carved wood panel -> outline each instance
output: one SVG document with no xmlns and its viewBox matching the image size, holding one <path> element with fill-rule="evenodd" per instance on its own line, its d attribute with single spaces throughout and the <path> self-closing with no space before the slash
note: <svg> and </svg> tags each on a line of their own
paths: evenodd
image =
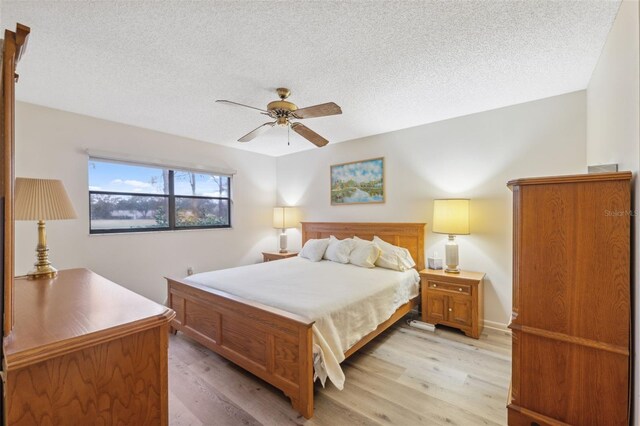
<svg viewBox="0 0 640 426">
<path fill-rule="evenodd" d="M 71 353 L 9 372 L 7 380 L 7 397 L 10 402 L 7 408 L 7 423 L 13 425 L 37 425 L 120 424 L 166 424 L 166 405 L 163 412 L 163 400 L 166 389 L 166 356 L 166 339 L 167 327 L 166 325 Z"/>
<path fill-rule="evenodd" d="M 426 298 L 428 307 L 427 307 L 426 312 L 428 312 L 428 321 L 446 321 L 447 300 L 446 296 L 435 293 L 427 293 Z"/>
<path fill-rule="evenodd" d="M 220 323 L 220 316 L 211 313 L 210 308 L 204 304 L 193 301 L 186 303 L 183 298 L 184 320 L 183 325 L 197 331 L 202 334 L 207 338 L 217 343 L 218 343 L 220 337 L 219 333 Z"/>
<path fill-rule="evenodd" d="M 448 296 L 448 308 L 447 317 L 448 321 L 464 326 L 472 327 L 472 300 L 467 297 Z"/>
<path fill-rule="evenodd" d="M 412 257 L 416 261 L 416 270 L 421 270 L 425 268 L 424 255 L 424 235 L 425 223 L 362 223 L 354 222 L 350 223 L 338 222 L 302 222 L 302 241 L 303 245 L 308 239 L 328 238 L 331 234 L 340 239 L 349 238 L 356 236 L 362 239 L 368 240 L 372 240 L 374 235 L 394 245 L 403 247 L 408 249 Z"/>
</svg>

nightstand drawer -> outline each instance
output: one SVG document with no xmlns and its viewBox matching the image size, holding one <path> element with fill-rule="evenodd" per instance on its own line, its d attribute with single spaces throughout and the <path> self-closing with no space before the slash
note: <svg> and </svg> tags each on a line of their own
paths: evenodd
<svg viewBox="0 0 640 426">
<path fill-rule="evenodd" d="M 458 294 L 462 294 L 471 295 L 471 286 L 464 284 L 454 284 L 437 281 L 428 280 L 428 288 L 436 290 L 440 290 L 444 291 L 453 292 Z"/>
</svg>

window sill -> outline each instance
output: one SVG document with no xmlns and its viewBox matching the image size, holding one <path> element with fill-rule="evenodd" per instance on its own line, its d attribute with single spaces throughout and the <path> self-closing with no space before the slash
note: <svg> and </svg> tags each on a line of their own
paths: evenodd
<svg viewBox="0 0 640 426">
<path fill-rule="evenodd" d="M 231 227 L 211 228 L 184 229 L 164 230 L 154 230 L 134 232 L 119 232 L 97 233 L 89 233 L 88 236 L 93 237 L 112 236 L 116 235 L 120 236 L 125 235 L 137 235 L 160 234 L 166 234 L 170 235 L 176 233 L 189 232 L 187 233 L 202 231 L 208 232 L 213 231 L 229 231 L 235 229 L 232 225 Z"/>
</svg>

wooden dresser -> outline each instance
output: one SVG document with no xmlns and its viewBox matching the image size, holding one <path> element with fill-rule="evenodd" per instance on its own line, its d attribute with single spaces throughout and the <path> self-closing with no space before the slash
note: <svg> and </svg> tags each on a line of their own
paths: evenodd
<svg viewBox="0 0 640 426">
<path fill-rule="evenodd" d="M 86 269 L 61 270 L 55 279 L 28 280 L 24 278 L 15 278 L 15 326 L 4 340 L 5 402 L 5 423 L 11 425 L 123 424 L 132 425 L 166 425 L 168 420 L 167 354 L 169 321 L 175 316 L 173 311 L 134 293 Z"/>
<path fill-rule="evenodd" d="M 514 201 L 513 310 L 510 327 L 513 333 L 513 356 L 511 389 L 508 404 L 508 424 L 513 425 L 629 425 L 630 347 L 630 218 L 631 172 L 614 173 L 523 179 L 509 182 Z"/>
</svg>

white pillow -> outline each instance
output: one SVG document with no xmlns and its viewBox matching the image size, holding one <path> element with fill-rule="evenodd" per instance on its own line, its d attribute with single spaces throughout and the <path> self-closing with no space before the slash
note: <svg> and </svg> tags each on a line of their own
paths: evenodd
<svg viewBox="0 0 640 426">
<path fill-rule="evenodd" d="M 379 256 L 381 251 L 379 247 L 375 243 L 354 237 L 354 246 L 349 256 L 349 262 L 355 265 L 363 267 L 371 268 L 375 267 L 375 263 Z"/>
<path fill-rule="evenodd" d="M 300 257 L 306 258 L 312 261 L 316 262 L 321 260 L 326 250 L 329 243 L 329 238 L 325 239 L 309 239 L 304 245 L 302 249 L 299 254 Z"/>
<path fill-rule="evenodd" d="M 405 271 L 406 269 L 403 265 L 398 254 L 389 251 L 385 251 L 381 249 L 381 253 L 375 263 L 375 266 L 398 271 Z"/>
<path fill-rule="evenodd" d="M 349 262 L 349 255 L 353 248 L 354 243 L 352 239 L 346 239 L 340 240 L 335 237 L 332 234 L 329 239 L 329 243 L 327 248 L 324 254 L 323 258 L 331 261 L 345 264 Z"/>
<path fill-rule="evenodd" d="M 374 236 L 373 242 L 379 246 L 382 252 L 376 263 L 376 266 L 395 270 L 404 271 L 414 267 L 416 264 L 411 255 L 408 249 L 392 245 L 376 236 Z"/>
</svg>

